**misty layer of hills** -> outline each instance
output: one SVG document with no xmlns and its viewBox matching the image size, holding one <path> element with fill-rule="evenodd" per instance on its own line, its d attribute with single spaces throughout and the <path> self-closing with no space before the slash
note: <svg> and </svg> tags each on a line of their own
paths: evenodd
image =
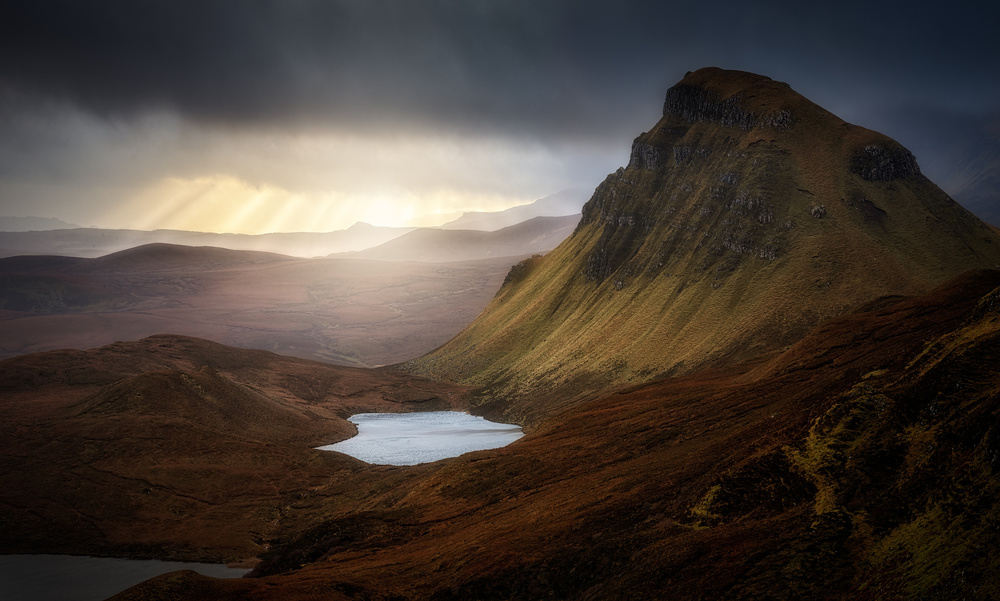
<svg viewBox="0 0 1000 601">
<path fill-rule="evenodd" d="M 13 232 L 40 231 L 60 229 L 70 229 L 81 227 L 56 218 L 26 217 L 11 217 L 0 217 L 0 232 Z"/>
<path fill-rule="evenodd" d="M 781 83 L 756 74 L 709 68 L 689 73 L 666 93 L 662 116 L 634 141 L 626 164 L 597 187 L 568 237 L 548 254 L 526 257 L 508 270 L 479 316 L 438 348 L 400 364 L 372 370 L 337 366 L 178 335 L 161 335 L 89 349 L 27 354 L 0 361 L 0 433 L 5 471 L 0 472 L 0 552 L 79 553 L 251 562 L 249 578 L 217 581 L 188 571 L 164 575 L 124 591 L 115 600 L 506 599 L 990 599 L 1000 597 L 996 532 L 1000 526 L 1000 235 L 925 177 L 911 151 L 882 134 L 847 123 Z M 406 468 L 376 466 L 310 447 L 349 438 L 353 412 L 459 409 L 519 423 L 527 435 L 508 447 Z M 153 246 L 130 251 L 155 283 L 200 290 L 208 281 L 158 275 L 156 270 L 185 252 L 237 263 L 232 269 L 287 269 L 292 258 Z M 505 229 L 424 240 L 415 231 L 370 251 L 398 257 L 440 244 L 442 249 L 556 221 L 534 219 Z M 6 265 L 56 274 L 60 258 L 17 257 Z M 429 249 L 426 263 L 359 261 L 443 270 Z M 249 303 L 259 291 L 240 283 Z"/>
<path fill-rule="evenodd" d="M 180 232 L 111 232 L 103 230 L 65 230 L 0 235 L 8 243 L 36 249 L 48 244 L 85 255 L 137 238 L 165 237 L 190 241 L 241 241 L 249 246 L 307 249 L 306 254 L 335 239 L 344 244 L 375 246 L 324 258 L 305 259 L 267 252 L 160 243 L 146 244 L 94 258 L 25 254 L 0 259 L 0 357 L 63 348 L 86 348 L 163 333 L 197 336 L 235 345 L 348 365 L 371 366 L 395 363 L 423 354 L 448 340 L 477 315 L 492 296 L 512 264 L 528 256 L 551 250 L 572 232 L 580 215 L 561 217 L 537 217 L 492 231 L 423 228 L 405 232 L 362 225 L 329 234 L 296 234 L 233 238 L 221 235 Z M 534 212 L 565 210 L 541 202 Z M 497 225 L 507 222 L 510 214 L 499 214 Z M 376 245 L 387 234 L 395 239 Z M 476 216 L 481 225 L 488 215 Z"/>
<path fill-rule="evenodd" d="M 569 234 L 567 227 L 589 196 L 580 190 L 567 190 L 504 211 L 466 213 L 461 217 L 438 228 L 394 228 L 358 223 L 345 230 L 319 233 L 315 232 L 280 233 L 253 235 L 164 230 L 113 230 L 97 228 L 80 228 L 57 219 L 0 217 L 0 257 L 28 254 L 46 254 L 76 257 L 97 257 L 147 244 L 160 243 L 193 246 L 209 246 L 240 250 L 268 252 L 306 258 L 369 250 L 414 231 L 418 239 L 405 244 L 410 251 L 423 244 L 436 256 L 435 261 L 454 261 L 478 258 L 520 255 L 549 250 Z M 507 231 L 490 236 L 467 234 L 458 243 L 450 242 L 462 234 L 440 233 L 442 229 L 484 232 Z M 421 260 L 397 256 L 392 249 L 379 253 L 391 260 Z M 545 219 L 527 226 L 522 225 L 534 218 L 566 218 L 561 220 Z M 443 255 L 444 251 L 455 253 L 450 256 Z"/>
</svg>

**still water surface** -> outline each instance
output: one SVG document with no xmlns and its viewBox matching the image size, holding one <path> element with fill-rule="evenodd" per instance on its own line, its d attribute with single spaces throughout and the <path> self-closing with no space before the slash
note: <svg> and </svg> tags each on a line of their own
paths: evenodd
<svg viewBox="0 0 1000 601">
<path fill-rule="evenodd" d="M 457 456 L 468 452 L 503 447 L 522 437 L 523 433 L 519 426 L 492 422 L 480 417 L 457 411 L 405 413 L 368 413 L 356 414 L 348 419 L 358 427 L 358 435 L 347 440 L 317 448 L 340 452 L 372 464 L 395 465 L 413 465 Z"/>
<path fill-rule="evenodd" d="M 202 574 L 218 578 L 238 578 L 247 573 L 248 569 L 233 569 L 220 564 L 213 564 L 59 555 L 22 554 L 18 555 L 0 555 L 0 601 L 101 601 L 134 585 L 164 573 L 180 570 L 194 570 Z"/>
</svg>

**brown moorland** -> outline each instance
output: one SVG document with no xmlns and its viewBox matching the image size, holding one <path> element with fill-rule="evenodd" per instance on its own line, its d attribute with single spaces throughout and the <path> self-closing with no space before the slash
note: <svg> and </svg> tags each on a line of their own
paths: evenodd
<svg viewBox="0 0 1000 601">
<path fill-rule="evenodd" d="M 254 348 L 338 364 L 369 367 L 396 363 L 421 355 L 444 343 L 480 312 L 493 295 L 517 257 L 430 264 L 350 259 L 299 259 L 276 254 L 215 248 L 152 244 L 94 259 L 40 256 L 23 256 L 0 259 L 0 357 L 67 348 L 85 349 L 157 334 L 171 333 L 211 339 L 232 346 Z"/>
<path fill-rule="evenodd" d="M 188 599 L 570 599 L 873 599 L 992 598 L 999 594 L 995 543 L 1000 521 L 1000 430 L 997 425 L 1000 408 L 1000 271 L 964 275 L 923 296 L 893 299 L 828 322 L 775 359 L 670 378 L 605 395 L 552 417 L 513 446 L 410 468 L 363 468 L 286 507 L 285 526 L 251 579 L 215 580 L 186 571 L 158 577 L 121 594 L 115 600 Z"/>
<path fill-rule="evenodd" d="M 345 418 L 359 412 L 465 408 L 467 391 L 459 386 L 422 380 L 391 371 L 340 367 L 258 351 L 228 347 L 200 339 L 174 336 L 156 336 L 134 342 L 121 342 L 88 351 L 53 351 L 0 361 L 0 437 L 4 442 L 0 480 L 0 552 L 62 552 L 217 561 L 247 560 L 261 553 L 291 503 L 301 502 L 338 479 L 353 477 L 365 464 L 336 453 L 316 451 L 313 447 L 346 439 L 357 431 Z"/>
</svg>

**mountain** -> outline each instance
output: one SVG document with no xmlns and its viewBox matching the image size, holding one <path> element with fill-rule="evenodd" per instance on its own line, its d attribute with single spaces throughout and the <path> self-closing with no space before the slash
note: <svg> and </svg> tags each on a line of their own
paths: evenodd
<svg viewBox="0 0 1000 601">
<path fill-rule="evenodd" d="M 442 225 L 441 229 L 459 229 L 493 231 L 520 223 L 536 217 L 553 217 L 573 215 L 580 213 L 581 208 L 589 196 L 588 192 L 576 189 L 562 191 L 545 197 L 528 204 L 517 206 L 498 212 L 467 212 L 457 219 Z"/>
<path fill-rule="evenodd" d="M 73 257 L 38 255 L 24 255 L 0 259 L 0 310 L 31 314 L 52 314 L 107 311 L 119 312 L 134 309 L 146 311 L 153 308 L 148 301 L 152 299 L 163 300 L 172 296 L 168 302 L 178 303 L 192 285 L 198 272 L 222 272 L 274 263 L 293 262 L 293 258 L 275 254 L 208 247 L 189 247 L 165 244 L 149 244 L 93 259 Z M 1 325 L 0 332 L 6 334 L 6 344 L 21 342 Z M 0 319 L 0 324 L 11 318 L 9 314 Z M 32 336 L 37 337 L 42 333 L 36 328 Z"/>
<path fill-rule="evenodd" d="M 112 230 L 95 228 L 57 229 L 49 231 L 15 232 L 0 232 L 0 257 L 37 254 L 93 258 L 147 244 L 160 243 L 188 246 L 205 246 L 274 253 L 307 258 L 363 249 L 376 246 L 408 232 L 414 228 L 399 228 L 379 227 L 357 222 L 348 229 L 322 233 L 307 232 L 252 235 L 240 234 L 225 234 L 171 230 Z"/>
<path fill-rule="evenodd" d="M 476 260 L 509 256 L 521 257 L 535 253 L 544 253 L 554 248 L 571 233 L 579 220 L 578 214 L 560 217 L 537 217 L 496 231 L 452 230 L 429 228 L 420 228 L 376 247 L 342 256 L 383 261 L 443 262 Z"/>
<path fill-rule="evenodd" d="M 843 121 L 779 82 L 750 73 L 709 68 L 690 73 L 667 92 L 661 120 L 634 140 L 628 165 L 607 177 L 584 207 L 582 218 L 573 234 L 546 257 L 528 259 L 512 269 L 501 290 L 481 316 L 442 348 L 406 366 L 415 373 L 486 388 L 485 399 L 508 418 L 530 422 L 560 407 L 566 399 L 595 393 L 608 386 L 725 365 L 787 348 L 817 324 L 878 297 L 920 293 L 967 269 L 1000 265 L 1000 236 L 922 176 L 913 155 L 890 138 Z"/>
<path fill-rule="evenodd" d="M 955 199 L 972 212 L 995 227 L 1000 226 L 1000 113 L 971 115 L 926 107 L 903 107 L 875 116 L 876 121 L 887 129 L 898 133 L 899 139 L 909 144 L 912 151 L 921 161 L 921 166 L 925 173 Z"/>
<path fill-rule="evenodd" d="M 0 232 L 11 232 L 38 231 L 62 229 L 77 228 L 80 226 L 66 222 L 56 218 L 27 217 L 18 217 L 4 216 L 0 218 Z"/>
<path fill-rule="evenodd" d="M 995 226 L 1000 227 L 1000 117 L 996 117 L 978 138 L 966 144 L 956 156 L 947 181 L 942 184 L 952 191 L 953 196 Z"/>
<path fill-rule="evenodd" d="M 410 364 L 376 370 L 340 368 L 173 336 L 118 343 L 89 351 L 55 351 L 0 361 L 0 434 L 5 442 L 0 477 L 0 550 L 260 560 L 246 579 L 218 580 L 183 571 L 157 577 L 115 596 L 114 601 L 425 599 L 845 600 L 998 598 L 1000 503 L 1000 282 L 996 234 L 928 181 L 905 149 L 883 135 L 847 124 L 775 81 L 748 73 L 706 69 L 689 74 L 667 93 L 663 120 L 635 141 L 630 162 L 597 188 L 572 236 L 550 253 L 516 265 L 486 311 L 454 341 Z M 320 438 L 348 435 L 343 416 L 362 410 L 404 411 L 446 407 L 510 415 L 526 425 L 526 436 L 506 447 L 410 467 L 375 466 L 306 448 Z M 483 388 L 415 378 L 405 371 L 438 374 Z"/>
</svg>

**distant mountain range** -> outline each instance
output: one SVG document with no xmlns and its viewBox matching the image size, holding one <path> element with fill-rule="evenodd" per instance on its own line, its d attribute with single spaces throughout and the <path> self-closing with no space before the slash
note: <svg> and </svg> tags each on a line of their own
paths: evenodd
<svg viewBox="0 0 1000 601">
<path fill-rule="evenodd" d="M 0 217 L 0 257 L 28 254 L 44 254 L 81 257 L 97 257 L 143 245 L 158 243 L 192 246 L 206 246 L 242 250 L 268 252 L 307 258 L 369 249 L 419 229 L 495 231 L 522 223 L 537 217 L 562 217 L 578 215 L 587 196 L 579 190 L 566 190 L 531 203 L 503 211 L 466 213 L 462 217 L 439 228 L 401 228 L 374 226 L 359 222 L 347 229 L 324 233 L 306 232 L 252 235 L 166 230 L 145 230 L 82 228 L 57 219 L 30 217 Z M 478 248 L 472 254 L 479 258 L 513 255 L 550 250 L 560 242 L 559 233 L 541 231 L 549 226 L 563 232 L 567 220 L 541 220 L 525 227 L 521 233 L 513 231 L 492 237 L 470 235 L 463 238 Z M 437 261 L 464 260 L 459 236 L 419 234 L 398 248 L 421 246 L 420 256 L 436 258 L 417 259 L 410 255 L 401 260 L 428 260 Z M 386 261 L 395 251 L 391 247 L 380 254 Z M 492 252 L 483 246 L 491 241 L 499 244 Z M 455 253 L 449 258 L 445 252 L 446 248 Z M 526 245 L 524 252 L 516 247 L 522 243 Z"/>
<path fill-rule="evenodd" d="M 537 217 L 494 231 L 437 229 L 433 228 L 421 228 L 369 249 L 339 256 L 391 261 L 447 262 L 461 260 L 474 260 L 549 252 L 572 233 L 580 218 L 578 214 L 560 217 Z"/>
<path fill-rule="evenodd" d="M 22 217 L 0 216 L 0 232 L 44 231 L 49 230 L 79 228 L 80 226 L 55 218 L 29 217 Z"/>
<path fill-rule="evenodd" d="M 372 247 L 411 231 L 414 228 L 398 228 L 380 227 L 358 222 L 348 229 L 324 233 L 279 233 L 255 235 L 210 233 L 173 230 L 114 230 L 94 228 L 61 229 L 41 231 L 0 232 L 0 257 L 24 254 L 45 254 L 93 258 L 148 244 L 159 243 L 198 247 L 205 246 L 242 250 L 268 252 L 300 257 L 311 257 Z"/>
<path fill-rule="evenodd" d="M 234 346 L 256 348 L 344 365 L 371 366 L 394 363 L 425 353 L 448 340 L 477 315 L 494 294 L 512 264 L 528 255 L 443 263 L 390 262 L 345 257 L 304 259 L 271 253 L 155 243 L 95 258 L 29 255 L 0 258 L 0 358 L 54 349 L 89 348 L 166 332 L 206 338 Z"/>
<path fill-rule="evenodd" d="M 578 215 L 591 193 L 583 190 L 571 189 L 548 196 L 525 205 L 516 206 L 506 210 L 497 212 L 470 212 L 463 214 L 460 218 L 442 225 L 441 229 L 460 229 L 493 231 L 520 223 L 536 217 L 556 217 L 574 215 Z"/>
</svg>

